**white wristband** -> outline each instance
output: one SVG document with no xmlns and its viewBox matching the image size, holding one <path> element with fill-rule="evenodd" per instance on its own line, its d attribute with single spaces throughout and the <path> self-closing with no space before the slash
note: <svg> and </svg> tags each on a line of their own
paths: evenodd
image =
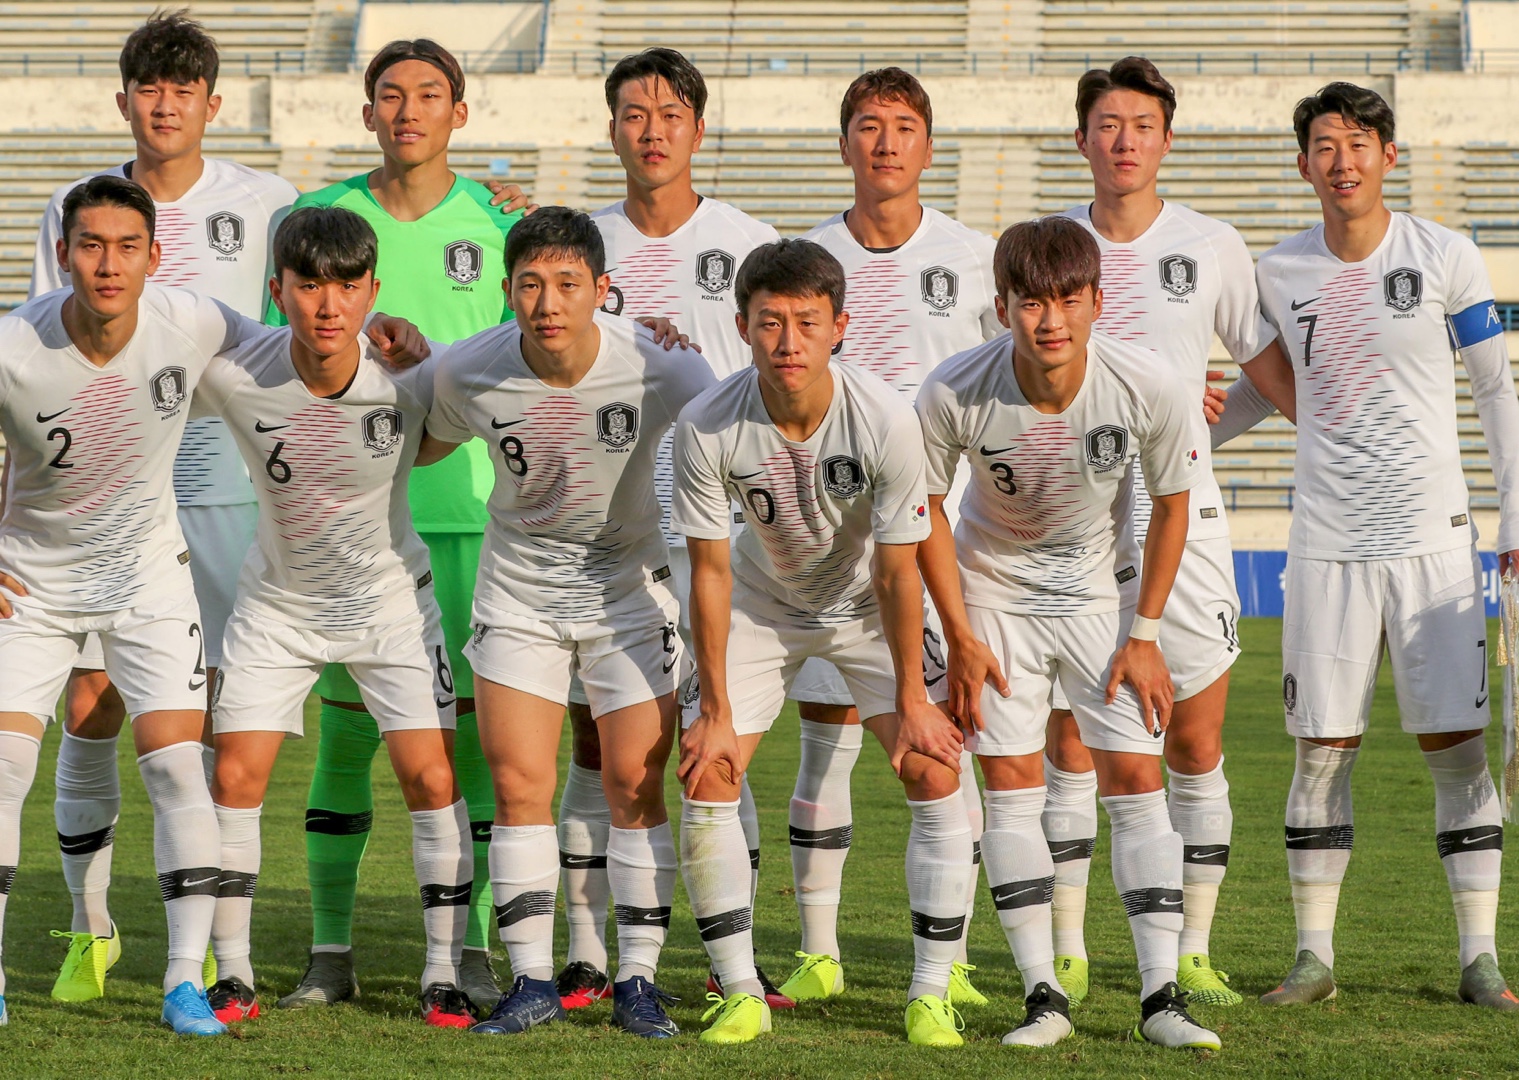
<svg viewBox="0 0 1519 1080">
<path fill-rule="evenodd" d="M 1136 614 L 1132 621 L 1129 633 L 1129 639 L 1153 642 L 1158 640 L 1161 621 L 1141 616 Z"/>
</svg>

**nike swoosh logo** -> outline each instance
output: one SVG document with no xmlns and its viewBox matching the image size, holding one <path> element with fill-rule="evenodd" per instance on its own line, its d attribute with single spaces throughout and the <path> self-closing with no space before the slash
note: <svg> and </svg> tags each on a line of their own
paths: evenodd
<svg viewBox="0 0 1519 1080">
<path fill-rule="evenodd" d="M 642 917 L 643 921 L 651 923 L 657 923 L 662 921 L 661 916 L 656 913 L 644 913 Z"/>
<path fill-rule="evenodd" d="M 1476 700 L 1474 707 L 1481 707 L 1487 704 L 1489 697 L 1488 695 L 1483 695 L 1482 697 Z"/>
<path fill-rule="evenodd" d="M 493 417 L 490 422 L 492 428 L 496 430 L 501 430 L 524 422 L 522 419 L 504 422 L 499 422 Z"/>
<path fill-rule="evenodd" d="M 744 474 L 732 474 L 731 479 L 738 480 L 745 480 L 764 475 L 764 470 Z"/>
<path fill-rule="evenodd" d="M 662 674 L 669 674 L 675 665 L 675 661 L 673 659 L 662 665 Z"/>
<path fill-rule="evenodd" d="M 1021 889 L 1017 889 L 1002 893 L 994 893 L 993 898 L 995 904 L 999 904 L 1014 897 L 1031 893 L 1035 891 L 1036 886 L 1030 886 Z"/>
<path fill-rule="evenodd" d="M 1058 849 L 1051 849 L 1052 858 L 1084 850 L 1085 844 L 1081 842 Z"/>
<path fill-rule="evenodd" d="M 203 689 L 206 684 L 206 679 L 201 679 L 198 683 L 192 679 L 188 683 L 188 689 L 192 691 Z"/>
<path fill-rule="evenodd" d="M 1164 898 L 1160 898 L 1158 902 L 1162 907 L 1181 906 L 1182 900 L 1179 899 L 1175 900 Z"/>
<path fill-rule="evenodd" d="M 932 686 L 943 680 L 946 676 L 946 674 L 939 674 L 933 678 L 925 680 L 925 686 Z"/>
<path fill-rule="evenodd" d="M 1461 842 L 1463 846 L 1489 841 L 1502 835 L 1502 829 L 1496 831 L 1472 837 L 1463 837 Z"/>
<path fill-rule="evenodd" d="M 984 456 L 993 457 L 1007 452 L 1015 448 L 1010 447 L 994 450 L 988 448 L 983 445 L 979 448 L 979 452 Z"/>
<path fill-rule="evenodd" d="M 98 842 L 93 837 L 88 840 L 71 844 L 69 843 L 60 842 L 60 851 L 66 854 L 69 854 L 85 850 Z"/>
<path fill-rule="evenodd" d="M 1320 297 L 1315 297 L 1300 303 L 1295 301 L 1290 304 L 1291 310 L 1295 312 L 1317 301 Z"/>
<path fill-rule="evenodd" d="M 458 900 L 469 895 L 470 889 L 463 889 L 452 892 L 441 892 L 436 895 L 440 902 L 448 902 Z"/>
<path fill-rule="evenodd" d="M 260 421 L 256 420 L 254 428 L 257 433 L 268 433 L 286 428 L 290 424 L 270 425 L 265 425 Z"/>
<path fill-rule="evenodd" d="M 566 854 L 562 856 L 562 863 L 568 868 L 590 866 L 597 860 L 597 856 L 587 855 L 574 855 Z"/>
<path fill-rule="evenodd" d="M 38 423 L 47 423 L 67 412 L 69 407 L 63 409 L 49 415 L 45 416 L 39 411 L 36 415 L 36 419 Z"/>
<path fill-rule="evenodd" d="M 1200 860 L 1213 857 L 1216 853 L 1209 851 L 1201 851 L 1203 852 L 1194 851 L 1190 857 L 1195 860 Z"/>
<path fill-rule="evenodd" d="M 960 929 L 960 924 L 954 923 L 943 925 L 938 925 L 930 923 L 925 927 L 927 935 L 950 933 Z"/>
<path fill-rule="evenodd" d="M 455 704 L 456 700 L 452 698 L 448 699 L 439 699 L 435 698 L 435 706 L 440 709 Z"/>
<path fill-rule="evenodd" d="M 218 880 L 219 875 L 193 880 L 186 879 L 180 882 L 180 888 L 188 888 Z"/>
</svg>

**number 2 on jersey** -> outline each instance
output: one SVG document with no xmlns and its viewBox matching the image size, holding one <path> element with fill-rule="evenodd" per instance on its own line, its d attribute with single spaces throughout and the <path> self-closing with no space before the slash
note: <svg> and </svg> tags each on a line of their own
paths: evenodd
<svg viewBox="0 0 1519 1080">
<path fill-rule="evenodd" d="M 61 439 L 61 444 L 49 463 L 49 467 L 60 469 L 67 469 L 75 467 L 73 463 L 64 460 L 72 445 L 72 435 L 67 428 L 59 426 L 53 428 L 47 433 L 46 438 L 50 443 L 57 439 Z"/>
</svg>

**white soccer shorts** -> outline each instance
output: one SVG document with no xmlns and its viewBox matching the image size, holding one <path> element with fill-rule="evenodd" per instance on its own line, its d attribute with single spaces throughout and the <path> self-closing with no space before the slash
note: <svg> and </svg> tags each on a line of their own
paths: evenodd
<svg viewBox="0 0 1519 1080">
<path fill-rule="evenodd" d="M 671 574 L 668 583 L 677 600 L 679 612 L 677 628 L 686 651 L 689 656 L 692 643 L 689 616 L 689 603 L 691 572 L 688 550 L 683 542 L 669 544 L 669 567 Z M 585 690 L 578 673 L 572 675 L 568 693 L 568 702 L 583 706 L 589 705 Z"/>
<path fill-rule="evenodd" d="M 1286 565 L 1283 630 L 1283 693 L 1287 732 L 1299 738 L 1338 739 L 1361 735 L 1366 729 L 1384 642 L 1391 663 L 1403 730 L 1416 735 L 1484 729 L 1490 723 L 1487 629 L 1481 593 L 1480 564 L 1474 548 L 1465 548 L 1409 558 L 1368 561 L 1331 561 L 1289 557 Z"/>
<path fill-rule="evenodd" d="M 380 732 L 455 728 L 455 689 L 448 663 L 439 610 L 430 587 L 417 591 L 417 609 L 388 624 L 354 630 L 336 631 L 294 625 L 265 608 L 246 604 L 235 609 L 227 625 L 224 662 L 219 670 L 212 704 L 213 732 L 278 731 L 295 738 L 303 735 L 304 704 L 324 666 L 333 663 L 345 664 Z"/>
<path fill-rule="evenodd" d="M 130 716 L 165 710 L 205 710 L 207 679 L 199 614 L 193 590 L 185 587 L 128 609 L 101 613 L 68 613 L 38 607 L 29 598 L 12 596 L 13 616 L 0 622 L 0 712 L 30 713 L 46 724 L 53 719 L 58 701 L 88 635 L 98 635 L 103 649 L 103 667 L 118 690 Z"/>
</svg>

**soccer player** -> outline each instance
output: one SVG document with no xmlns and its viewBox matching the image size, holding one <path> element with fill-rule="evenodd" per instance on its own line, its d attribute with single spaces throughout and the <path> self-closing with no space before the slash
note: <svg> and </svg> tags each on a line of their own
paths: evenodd
<svg viewBox="0 0 1519 1080">
<path fill-rule="evenodd" d="M 845 93 L 840 112 L 840 153 L 854 175 L 854 205 L 805 234 L 836 257 L 846 270 L 851 327 L 838 358 L 867 367 L 912 401 L 928 373 L 942 360 L 1000 334 L 991 266 L 995 241 L 920 203 L 920 179 L 932 161 L 932 107 L 919 80 L 899 68 L 889 67 L 858 76 Z M 795 1000 L 818 1000 L 841 993 L 844 985 L 837 925 L 843 869 L 853 832 L 849 779 L 863 743 L 860 717 L 838 672 L 820 657 L 807 661 L 791 690 L 801 714 L 801 762 L 788 816 L 803 958 L 780 991 Z M 982 817 L 973 761 L 967 752 L 959 773 L 973 829 L 973 857 L 978 864 Z M 986 999 L 973 987 L 963 939 L 951 981 L 950 1000 L 957 1005 L 983 1005 Z M 930 610 L 925 643 L 941 650 L 936 619 Z M 958 491 L 948 510 L 954 514 Z M 966 901 L 973 907 L 973 887 Z"/>
<path fill-rule="evenodd" d="M 934 1046 L 962 1045 L 946 998 L 973 875 L 970 822 L 958 785 L 961 736 L 948 717 L 929 704 L 925 690 L 922 583 L 916 564 L 918 543 L 928 535 L 921 434 L 909 403 L 862 366 L 830 363 L 830 353 L 846 335 L 845 274 L 837 260 L 816 243 L 792 239 L 761 246 L 744 260 L 736 284 L 740 328 L 754 363 L 702 395 L 682 412 L 676 438 L 675 526 L 687 535 L 692 565 L 691 615 L 700 689 L 686 691 L 679 774 L 685 785 L 681 833 L 683 875 L 701 936 L 726 997 L 713 992 L 703 1042 L 744 1043 L 771 1029 L 771 1013 L 753 963 L 752 912 L 738 802 L 741 779 L 806 657 L 832 659 L 904 784 L 913 821 L 907 843 L 907 873 L 915 962 L 905 1019 L 909 1042 Z M 730 565 L 730 494 L 744 505 L 747 522 Z"/>
<path fill-rule="evenodd" d="M 1091 167 L 1095 199 L 1064 213 L 1091 231 L 1102 254 L 1103 307 L 1096 330 L 1154 351 L 1171 377 L 1202 395 L 1211 343 L 1216 333 L 1237 363 L 1247 364 L 1263 351 L 1278 352 L 1274 331 L 1261 319 L 1251 257 L 1236 229 L 1157 195 L 1157 175 L 1171 144 L 1176 92 L 1148 59 L 1131 56 L 1082 76 L 1076 92 L 1076 145 Z M 1190 419 L 1201 481 L 1191 494 L 1187 544 L 1159 637 L 1175 688 L 1175 704 L 1163 751 L 1169 776 L 1168 810 L 1184 845 L 1185 925 L 1180 938 L 1179 984 L 1195 1004 L 1236 1005 L 1242 1000 L 1210 962 L 1209 934 L 1230 851 L 1232 815 L 1223 769 L 1222 734 L 1230 668 L 1241 652 L 1236 629 L 1239 606 L 1222 497 L 1213 476 L 1204 416 L 1195 410 Z M 1054 926 L 1057 974 L 1073 1005 L 1081 1003 L 1089 987 L 1083 928 L 1088 875 L 1097 828 L 1097 786 L 1091 755 L 1082 744 L 1076 722 L 1058 693 L 1046 744 L 1045 778 L 1048 789 L 1043 824 L 1055 864 Z M 1123 558 L 1136 562 L 1150 506 L 1142 484 L 1137 482 L 1134 523 Z M 1133 603 L 1137 578 L 1125 584 L 1125 603 Z"/>
<path fill-rule="evenodd" d="M 261 804 L 283 740 L 302 734 L 302 705 L 326 663 L 341 663 L 353 677 L 381 731 L 413 824 L 412 849 L 427 939 L 421 1001 L 422 1016 L 433 1027 L 468 1027 L 473 1023 L 468 1000 L 456 987 L 470 895 L 473 860 L 468 814 L 455 781 L 451 759 L 455 695 L 426 548 L 412 525 L 405 483 L 421 447 L 432 396 L 432 365 L 392 372 L 358 336 L 378 292 L 376 236 L 366 221 L 341 207 L 311 207 L 294 211 L 275 235 L 272 299 L 290 323 L 213 361 L 197 391 L 196 408 L 223 416 L 250 468 L 260 500 L 259 537 L 244 567 L 213 702 L 217 761 L 212 791 L 221 832 L 220 879 L 213 932 L 219 978 L 207 995 L 218 1018 L 228 1023 L 258 1016 L 248 938 L 259 865 Z"/>
<path fill-rule="evenodd" d="M 985 860 L 992 897 L 1026 987 L 1028 1019 L 1003 1042 L 1046 1046 L 1070 1034 L 1068 998 L 1057 988 L 1050 920 L 1055 868 L 1039 824 L 1045 801 L 1042 755 L 1051 690 L 1059 682 L 1096 764 L 1099 790 L 1113 826 L 1113 876 L 1129 919 L 1141 976 L 1141 1017 L 1133 1036 L 1169 1047 L 1219 1048 L 1219 1038 L 1189 1017 L 1177 981 L 1177 943 L 1183 920 L 1183 843 L 1168 817 L 1159 760 L 1174 690 L 1156 637 L 1186 541 L 1190 491 L 1204 478 L 1192 441 L 1197 398 L 1161 370 L 1153 353 L 1091 330 L 1103 310 L 1099 246 L 1086 229 L 1065 217 L 1052 217 L 1013 226 L 999 239 L 995 263 L 999 315 L 1013 334 L 950 358 L 930 375 L 917 400 L 926 440 L 932 533 L 922 556 L 925 578 L 943 621 L 952 672 L 933 691 L 973 733 L 966 741 L 980 760 L 986 784 Z M 1122 607 L 1119 586 L 1138 570 L 1116 550 L 1115 538 L 1125 526 L 1128 467 L 1138 457 L 1153 501 L 1137 607 Z M 943 505 L 962 455 L 969 460 L 971 479 L 953 539 Z"/>
<path fill-rule="evenodd" d="M 647 330 L 628 320 L 600 313 L 609 289 L 600 233 L 587 215 L 548 206 L 523 221 L 508 238 L 506 263 L 517 320 L 454 345 L 439 365 L 430 432 L 443 442 L 489 439 L 495 482 L 468 647 L 481 713 L 480 736 L 495 784 L 496 808 L 489 860 L 498 923 L 516 982 L 477 1031 L 488 1034 L 519 1032 L 566 1015 L 554 982 L 553 935 L 559 860 L 552 805 L 558 747 L 571 676 L 578 672 L 598 727 L 610 821 L 606 855 L 620 943 L 612 1022 L 638 1035 L 659 1038 L 677 1033 L 653 981 L 669 921 L 677 863 L 661 785 L 674 734 L 676 688 L 683 677 L 683 655 L 653 475 L 657 447 L 682 407 L 715 379 L 695 351 L 665 351 Z"/>
<path fill-rule="evenodd" d="M 1280 1006 L 1335 996 L 1333 933 L 1339 891 L 1354 839 L 1350 775 L 1365 731 L 1384 642 L 1391 660 L 1403 728 L 1416 736 L 1434 781 L 1436 842 L 1452 894 L 1459 933 L 1460 1000 L 1503 1010 L 1519 1010 L 1498 969 L 1495 939 L 1503 828 L 1482 735 L 1490 720 L 1486 632 L 1475 543 L 1457 436 L 1453 347 L 1469 374 L 1500 497 L 1499 572 L 1514 568 L 1519 539 L 1519 411 L 1502 331 L 1482 258 L 1472 241 L 1429 221 L 1387 210 L 1382 183 L 1398 161 L 1393 111 L 1376 92 L 1346 83 L 1333 83 L 1298 103 L 1294 115 L 1299 171 L 1321 201 L 1323 222 L 1282 242 L 1260 258 L 1257 274 L 1263 312 L 1282 338 L 1288 359 L 1259 358 L 1247 369 L 1267 397 L 1276 376 L 1261 361 L 1292 374 L 1297 407 L 1296 501 L 1286 567 L 1283 634 L 1283 692 L 1287 729 L 1297 740 L 1296 767 L 1286 806 L 1286 849 L 1298 931 L 1296 962 L 1280 986 L 1261 1001 Z"/>
<path fill-rule="evenodd" d="M 707 89 L 700 71 L 675 49 L 653 48 L 621 59 L 605 80 L 610 138 L 627 175 L 627 198 L 592 214 L 603 238 L 611 284 L 605 310 L 618 315 L 669 318 L 699 343 L 706 362 L 722 377 L 750 363 L 735 326 L 734 281 L 737 268 L 754 247 L 779 238 L 775 230 L 725 203 L 695 193 L 690 165 L 702 142 Z M 569 711 L 574 735 L 574 755 L 561 799 L 558 825 L 562 881 L 569 932 L 567 964 L 556 981 L 565 1008 L 586 1006 L 609 993 L 605 931 L 608 891 L 606 867 L 608 808 L 602 791 L 596 727 L 577 687 L 572 687 Z M 669 546 L 673 588 L 682 604 L 681 632 L 689 642 L 685 603 L 689 590 L 689 567 L 683 538 L 667 526 L 672 479 L 669 439 L 656 460 L 655 484 L 666 519 L 662 526 Z M 750 858 L 752 890 L 758 883 L 759 833 L 753 799 L 745 785 L 741 811 Z M 790 1005 L 762 975 L 772 1006 Z"/>
<path fill-rule="evenodd" d="M 154 198 L 157 218 L 155 234 L 161 253 L 154 284 L 191 287 L 254 319 L 264 310 L 270 236 L 298 193 L 287 181 L 228 160 L 203 157 L 204 129 L 219 111 L 217 46 L 200 25 L 178 12 L 156 14 L 128 37 L 119 59 L 123 88 L 116 101 L 136 140 L 135 158 L 106 174 L 135 180 Z M 121 941 L 108 907 L 114 832 L 120 804 L 115 745 L 125 717 L 122 701 L 105 676 L 99 640 L 89 637 L 70 682 L 63 736 L 57 760 L 55 817 L 65 879 L 73 901 L 70 946 L 51 993 L 57 999 L 82 1002 L 102 996 L 106 971 L 120 957 Z M 174 471 L 174 489 L 201 618 L 209 686 L 220 664 L 223 630 L 233 602 L 239 565 L 253 538 L 256 507 L 246 471 L 219 418 L 206 417 L 189 421 Z M 68 269 L 58 258 L 63 200 L 83 179 L 55 191 L 39 229 L 30 293 L 32 297 L 68 285 Z"/>
</svg>

